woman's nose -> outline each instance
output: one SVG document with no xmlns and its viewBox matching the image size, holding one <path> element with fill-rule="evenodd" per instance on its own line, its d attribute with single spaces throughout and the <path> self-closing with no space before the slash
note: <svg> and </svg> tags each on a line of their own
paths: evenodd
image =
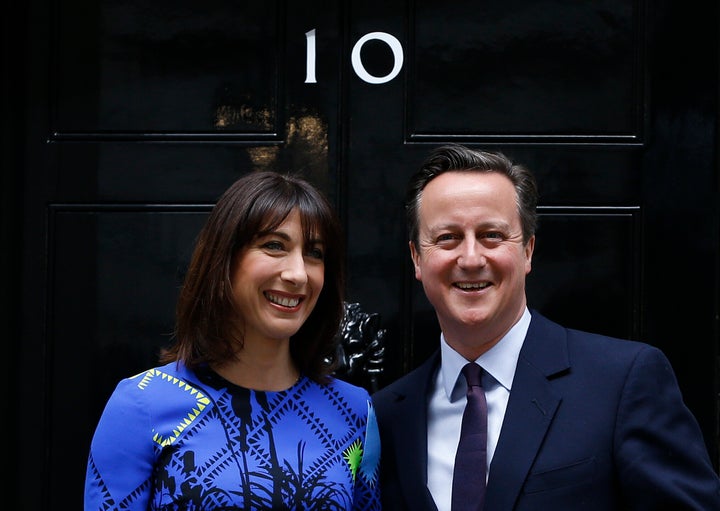
<svg viewBox="0 0 720 511">
<path fill-rule="evenodd" d="M 301 251 L 291 251 L 285 259 L 284 263 L 284 267 L 281 273 L 281 279 L 292 283 L 296 285 L 301 285 L 306 283 L 308 279 L 304 255 Z"/>
</svg>

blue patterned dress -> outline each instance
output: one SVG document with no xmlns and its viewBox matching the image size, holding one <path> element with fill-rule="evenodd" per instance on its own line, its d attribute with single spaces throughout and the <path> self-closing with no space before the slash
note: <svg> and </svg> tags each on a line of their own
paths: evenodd
<svg viewBox="0 0 720 511">
<path fill-rule="evenodd" d="M 278 392 L 253 391 L 232 384 L 208 369 L 193 371 L 178 363 L 170 363 L 121 381 L 108 401 L 93 437 L 87 468 L 84 510 L 380 510 L 378 479 L 380 444 L 374 411 L 367 390 L 336 379 L 323 386 L 303 376 L 289 389 Z"/>
</svg>

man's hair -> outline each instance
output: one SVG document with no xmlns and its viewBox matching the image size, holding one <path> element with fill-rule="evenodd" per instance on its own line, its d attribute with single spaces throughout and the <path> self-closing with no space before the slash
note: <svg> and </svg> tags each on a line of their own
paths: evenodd
<svg viewBox="0 0 720 511">
<path fill-rule="evenodd" d="M 474 172 L 499 173 L 508 177 L 515 188 L 517 200 L 517 207 L 523 231 L 523 242 L 526 243 L 535 233 L 537 226 L 537 210 L 538 194 L 536 181 L 532 173 L 525 167 L 515 163 L 502 153 L 474 150 L 458 144 L 448 144 L 437 148 L 431 152 L 420 168 L 411 178 L 408 185 L 405 204 L 407 226 L 409 239 L 417 246 L 419 241 L 419 209 L 424 189 L 431 180 L 446 172 Z"/>
</svg>

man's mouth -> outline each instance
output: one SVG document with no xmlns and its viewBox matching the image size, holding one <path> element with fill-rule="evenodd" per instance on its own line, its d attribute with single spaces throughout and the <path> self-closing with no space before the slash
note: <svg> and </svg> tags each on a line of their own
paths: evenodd
<svg viewBox="0 0 720 511">
<path fill-rule="evenodd" d="M 473 290 L 479 290 L 487 288 L 491 285 L 489 282 L 475 283 L 459 283 L 461 282 L 453 284 L 460 289 L 470 291 Z"/>
</svg>

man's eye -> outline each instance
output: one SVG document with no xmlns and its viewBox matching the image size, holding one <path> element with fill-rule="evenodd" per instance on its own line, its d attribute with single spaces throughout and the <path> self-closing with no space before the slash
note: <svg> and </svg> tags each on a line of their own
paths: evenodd
<svg viewBox="0 0 720 511">
<path fill-rule="evenodd" d="M 497 232 L 488 232 L 483 235 L 484 238 L 488 239 L 499 240 L 503 239 L 503 235 L 501 233 Z"/>
<path fill-rule="evenodd" d="M 437 237 L 437 241 L 440 242 L 446 241 L 450 241 L 455 239 L 455 236 L 451 233 L 444 233 L 446 234 L 441 234 Z"/>
</svg>

